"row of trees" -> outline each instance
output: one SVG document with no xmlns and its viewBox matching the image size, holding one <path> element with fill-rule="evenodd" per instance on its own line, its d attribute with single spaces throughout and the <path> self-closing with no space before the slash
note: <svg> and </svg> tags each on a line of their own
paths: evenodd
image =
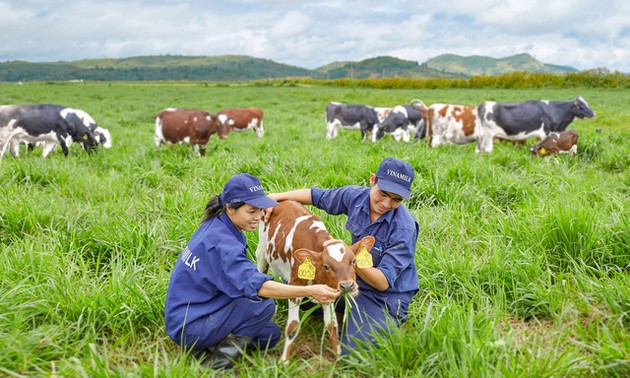
<svg viewBox="0 0 630 378">
<path fill-rule="evenodd" d="M 312 84 L 336 86 L 367 87 L 372 88 L 407 89 L 470 88 L 511 88 L 516 89 L 539 88 L 571 88 L 576 87 L 599 88 L 630 88 L 630 75 L 619 72 L 612 72 L 604 68 L 590 70 L 573 73 L 558 74 L 544 73 L 514 72 L 497 76 L 475 76 L 468 78 L 449 79 L 445 78 L 395 78 L 373 79 L 345 79 L 328 80 L 306 79 L 292 79 L 258 82 L 259 85 L 285 85 Z"/>
</svg>

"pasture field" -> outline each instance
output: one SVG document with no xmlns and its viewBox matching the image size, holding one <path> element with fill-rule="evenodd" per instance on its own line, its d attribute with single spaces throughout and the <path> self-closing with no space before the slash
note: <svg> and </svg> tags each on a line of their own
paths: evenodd
<svg viewBox="0 0 630 378">
<path fill-rule="evenodd" d="M 416 259 L 421 290 L 410 307 L 410 319 L 402 330 L 380 338 L 380 348 L 363 350 L 339 362 L 332 362 L 321 322 L 312 317 L 304 324 L 296 357 L 286 367 L 278 363 L 283 341 L 271 351 L 251 353 L 231 373 L 245 377 L 311 376 L 384 377 L 499 377 L 630 376 L 630 91 L 594 89 L 476 90 L 405 90 L 241 84 L 183 83 L 83 83 L 0 85 L 2 104 L 51 103 L 83 109 L 112 134 L 114 147 L 89 155 L 74 144 L 67 158 L 59 150 L 42 159 L 41 148 L 15 159 L 8 153 L 0 163 L 0 377 L 68 377 L 121 376 L 196 377 L 217 375 L 199 359 L 182 352 L 164 333 L 163 310 L 170 269 L 200 221 L 205 204 L 234 173 L 248 172 L 260 177 L 268 192 L 315 186 L 367 185 L 369 176 L 386 155 L 406 159 L 417 170 L 411 199 L 405 203 L 420 225 Z M 427 105 L 438 102 L 476 105 L 485 100 L 510 101 L 533 99 L 570 100 L 581 94 L 598 114 L 595 120 L 576 120 L 570 127 L 581 133 L 577 157 L 533 158 L 526 147 L 499 143 L 491 155 L 475 155 L 474 144 L 429 149 L 424 143 L 397 143 L 388 137 L 374 144 L 360 141 L 360 132 L 340 130 L 338 139 L 325 141 L 324 108 L 328 101 L 393 106 L 420 97 Z M 205 157 L 196 157 L 189 145 L 154 147 L 154 114 L 166 107 L 202 108 L 214 113 L 223 107 L 258 106 L 265 110 L 265 137 L 259 140 L 253 132 L 230 134 L 228 140 L 211 139 Z M 328 216 L 316 210 L 335 236 L 350 241 L 343 216 Z M 277 320 L 283 328 L 287 303 L 278 301 Z M 256 250 L 257 233 L 248 234 L 249 251 Z"/>
</svg>

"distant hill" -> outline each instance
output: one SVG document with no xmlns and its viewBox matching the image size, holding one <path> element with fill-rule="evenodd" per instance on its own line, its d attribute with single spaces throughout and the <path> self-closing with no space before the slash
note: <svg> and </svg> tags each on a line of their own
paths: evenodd
<svg viewBox="0 0 630 378">
<path fill-rule="evenodd" d="M 426 65 L 433 69 L 446 72 L 460 73 L 469 76 L 477 75 L 494 76 L 516 71 L 523 71 L 535 73 L 555 73 L 578 72 L 575 68 L 567 66 L 559 66 L 542 63 L 535 59 L 532 55 L 526 53 L 498 59 L 485 56 L 462 56 L 451 54 L 445 54 L 430 59 L 426 61 Z"/>
<path fill-rule="evenodd" d="M 449 78 L 466 77 L 461 73 L 443 72 L 431 68 L 423 64 L 419 64 L 415 61 L 404 60 L 393 57 L 385 56 L 362 60 L 357 62 L 336 62 L 317 68 L 315 71 L 325 75 L 327 79 L 352 78 L 358 79 L 373 78 L 401 77 L 412 78 L 438 78 L 440 77 Z"/>
<path fill-rule="evenodd" d="M 213 57 L 193 56 L 165 56 L 142 56 L 119 59 L 93 59 L 68 62 L 44 63 L 12 62 L 0 63 L 0 81 L 66 81 L 71 80 L 122 81 L 199 80 L 208 81 L 231 81 L 294 77 L 311 77 L 313 70 L 277 63 L 270 60 L 243 56 L 230 55 Z"/>
<path fill-rule="evenodd" d="M 270 60 L 238 55 L 210 56 L 185 56 L 175 55 L 141 56 L 118 59 L 89 59 L 66 62 L 55 62 L 35 63 L 20 61 L 0 62 L 0 81 L 7 82 L 30 81 L 60 81 L 81 80 L 104 81 L 155 81 L 176 80 L 203 81 L 240 81 L 285 78 L 302 78 L 329 79 L 352 78 L 356 79 L 375 78 L 465 78 L 474 75 L 482 75 L 493 76 L 515 71 L 563 73 L 564 72 L 577 72 L 575 68 L 541 63 L 529 54 L 521 54 L 499 59 L 482 56 L 465 57 L 451 54 L 444 54 L 421 63 L 388 56 L 383 56 L 357 61 L 333 62 L 313 70 L 279 63 Z"/>
</svg>

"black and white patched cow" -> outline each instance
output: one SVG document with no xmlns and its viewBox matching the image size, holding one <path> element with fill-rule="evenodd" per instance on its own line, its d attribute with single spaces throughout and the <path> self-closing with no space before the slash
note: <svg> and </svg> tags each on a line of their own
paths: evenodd
<svg viewBox="0 0 630 378">
<path fill-rule="evenodd" d="M 89 115 L 83 111 L 57 105 L 47 104 L 35 104 L 31 105 L 6 105 L 0 106 L 0 159 L 8 147 L 15 158 L 19 156 L 19 144 L 35 145 L 44 144 L 43 156 L 47 156 L 56 146 L 60 144 L 65 156 L 69 152 L 68 148 L 73 141 L 78 143 L 89 153 L 100 144 L 108 147 L 111 146 L 111 138 L 107 130 L 99 127 Z"/>
<path fill-rule="evenodd" d="M 399 105 L 394 107 L 385 119 L 380 123 L 374 126 L 372 134 L 372 141 L 375 142 L 383 138 L 386 134 L 390 134 L 397 141 L 402 140 L 406 142 L 410 142 L 410 135 L 418 135 L 419 139 L 425 137 L 424 122 L 421 112 L 409 105 Z"/>
<path fill-rule="evenodd" d="M 330 140 L 337 137 L 339 126 L 347 130 L 361 130 L 361 140 L 365 139 L 367 135 L 379 121 L 377 114 L 374 108 L 368 105 L 356 104 L 346 104 L 335 102 L 327 103 L 325 116 L 327 126 L 326 139 Z"/>
<path fill-rule="evenodd" d="M 496 137 L 502 139 L 516 141 L 535 138 L 539 141 L 543 139 L 551 132 L 560 132 L 565 131 L 569 124 L 575 119 L 594 118 L 596 114 L 582 97 L 578 97 L 573 101 L 548 101 L 534 100 L 516 103 L 508 103 L 489 101 L 481 103 L 478 107 L 478 115 L 485 138 L 491 139 L 483 143 L 484 152 L 491 152 L 493 147 L 492 139 Z"/>
</svg>

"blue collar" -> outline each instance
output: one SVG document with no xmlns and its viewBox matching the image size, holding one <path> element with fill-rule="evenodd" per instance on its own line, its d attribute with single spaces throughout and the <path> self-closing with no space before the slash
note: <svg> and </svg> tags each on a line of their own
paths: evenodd
<svg viewBox="0 0 630 378">
<path fill-rule="evenodd" d="M 245 247 L 246 245 L 246 240 L 247 240 L 243 232 L 238 230 L 231 220 L 227 214 L 227 213 L 223 212 L 218 216 L 218 220 L 225 224 L 226 228 L 234 235 L 237 240 L 241 242 Z"/>
</svg>

